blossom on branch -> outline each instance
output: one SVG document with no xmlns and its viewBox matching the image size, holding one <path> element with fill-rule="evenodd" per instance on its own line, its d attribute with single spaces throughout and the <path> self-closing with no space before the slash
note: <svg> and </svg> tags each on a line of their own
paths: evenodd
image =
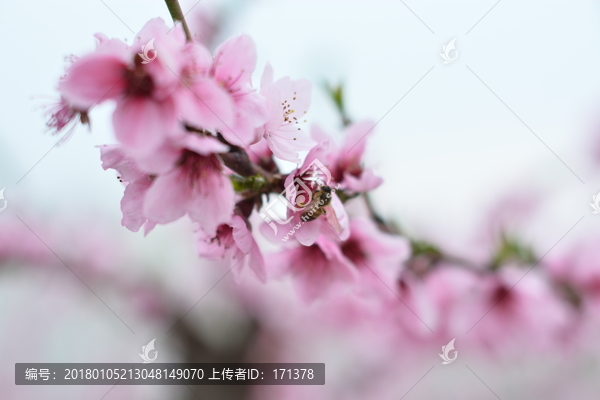
<svg viewBox="0 0 600 400">
<path fill-rule="evenodd" d="M 269 116 L 268 121 L 257 130 L 258 135 L 264 137 L 275 156 L 283 160 L 300 163 L 298 152 L 304 150 L 309 150 L 315 143 L 306 132 L 299 127 L 304 123 L 311 99 L 311 84 L 307 79 L 293 80 L 287 77 L 274 81 L 272 66 L 268 62 L 262 76 L 260 94 L 266 98 Z"/>
<path fill-rule="evenodd" d="M 215 235 L 210 235 L 201 229 L 197 230 L 197 242 L 198 252 L 200 256 L 213 260 L 226 260 L 228 268 L 233 268 L 236 278 L 240 279 L 241 271 L 246 267 L 251 268 L 260 280 L 264 282 L 266 279 L 263 256 L 245 220 L 238 215 L 234 215 L 229 223 L 223 224 L 218 227 Z"/>
</svg>

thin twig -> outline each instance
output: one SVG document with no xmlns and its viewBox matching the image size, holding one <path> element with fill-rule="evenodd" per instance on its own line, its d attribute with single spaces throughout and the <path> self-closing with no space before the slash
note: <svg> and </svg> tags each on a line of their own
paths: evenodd
<svg viewBox="0 0 600 400">
<path fill-rule="evenodd" d="M 180 5 L 178 0 L 165 0 L 166 4 L 171 15 L 175 23 L 180 22 L 182 26 L 186 36 L 187 42 L 192 42 L 193 40 L 186 21 Z"/>
</svg>

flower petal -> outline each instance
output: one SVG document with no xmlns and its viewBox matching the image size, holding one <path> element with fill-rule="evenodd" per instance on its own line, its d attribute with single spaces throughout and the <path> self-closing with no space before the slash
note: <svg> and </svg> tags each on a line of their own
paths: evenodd
<svg viewBox="0 0 600 400">
<path fill-rule="evenodd" d="M 174 169 L 173 171 L 165 175 L 158 176 L 149 189 L 144 204 L 144 213 L 150 219 L 159 223 L 163 224 L 175 221 L 185 215 L 192 200 L 192 196 L 191 185 L 185 174 L 179 169 Z"/>
<path fill-rule="evenodd" d="M 235 194 L 231 183 L 228 178 L 221 173 L 221 171 L 216 169 L 212 171 L 206 167 L 202 177 L 196 182 L 196 186 L 191 201 L 189 213 L 191 219 L 199 223 L 203 230 L 208 234 L 214 236 L 219 225 L 230 222 L 232 216 L 235 203 Z"/>
<path fill-rule="evenodd" d="M 208 79 L 202 79 L 193 84 L 183 88 L 177 98 L 178 108 L 186 122 L 197 128 L 211 130 L 216 129 L 222 131 L 232 124 L 233 120 L 233 103 L 231 98 L 227 91 L 218 85 L 215 81 Z"/>
<path fill-rule="evenodd" d="M 129 53 L 125 44 L 119 40 L 113 39 L 98 46 L 97 51 L 81 58 L 74 62 L 67 72 L 66 77 L 59 82 L 59 91 L 74 108 L 85 110 L 103 101 L 117 97 L 124 90 L 126 83 L 124 76 L 128 61 Z"/>
<path fill-rule="evenodd" d="M 256 50 L 253 40 L 247 34 L 228 40 L 218 47 L 215 53 L 214 78 L 233 91 L 251 85 L 251 76 L 254 70 L 256 62 Z"/>
<path fill-rule="evenodd" d="M 169 100 L 160 103 L 148 98 L 143 98 L 133 97 L 124 99 L 118 103 L 117 107 L 113 115 L 113 123 L 116 135 L 119 140 L 128 150 L 141 155 L 145 155 L 157 149 L 162 145 L 166 138 L 172 135 L 177 129 L 177 115 L 173 102 Z"/>
</svg>

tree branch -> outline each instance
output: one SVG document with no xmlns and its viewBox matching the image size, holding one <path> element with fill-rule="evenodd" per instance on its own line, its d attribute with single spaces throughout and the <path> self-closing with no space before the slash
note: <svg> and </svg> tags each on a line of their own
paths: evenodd
<svg viewBox="0 0 600 400">
<path fill-rule="evenodd" d="M 167 6 L 169 11 L 172 18 L 175 23 L 180 22 L 183 28 L 188 42 L 192 42 L 193 40 L 183 13 L 180 5 L 178 0 L 165 0 Z"/>
</svg>

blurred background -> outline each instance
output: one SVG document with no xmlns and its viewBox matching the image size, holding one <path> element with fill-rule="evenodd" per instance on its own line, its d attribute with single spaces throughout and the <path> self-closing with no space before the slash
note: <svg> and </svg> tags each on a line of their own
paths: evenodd
<svg viewBox="0 0 600 400">
<path fill-rule="evenodd" d="M 544 291 L 544 276 L 535 269 L 522 283 L 526 306 L 516 323 L 492 315 L 490 325 L 456 339 L 458 362 L 443 366 L 437 354 L 454 336 L 427 336 L 409 314 L 383 321 L 363 319 L 357 325 L 330 315 L 361 313 L 361 306 L 347 299 L 301 306 L 284 283 L 257 284 L 249 278 L 236 286 L 223 268 L 196 257 L 192 224 L 185 220 L 159 227 L 147 237 L 121 228 L 119 204 L 123 189 L 113 172 L 101 170 L 97 145 L 114 142 L 110 120 L 113 104 L 104 104 L 93 109 L 91 133 L 81 126 L 68 143 L 55 147 L 58 138 L 45 134 L 44 106 L 54 100 L 56 82 L 64 71 L 66 57 L 92 51 L 97 31 L 130 42 L 149 18 L 171 19 L 163 1 L 4 1 L 0 15 L 1 60 L 0 67 L 0 185 L 8 206 L 0 215 L 0 378 L 6 399 L 268 399 L 447 399 L 596 398 L 600 385 L 599 311 L 579 314 L 551 305 Z M 256 84 L 267 60 L 273 65 L 276 77 L 308 78 L 314 85 L 309 121 L 336 132 L 340 121 L 322 86 L 343 83 L 350 117 L 378 122 L 367 150 L 367 161 L 386 182 L 372 194 L 376 208 L 413 237 L 437 244 L 447 253 L 475 262 L 489 259 L 499 224 L 544 259 L 543 271 L 561 277 L 569 270 L 583 271 L 577 279 L 598 284 L 589 289 L 594 302 L 600 294 L 600 219 L 588 205 L 600 190 L 600 46 L 600 3 L 596 1 L 375 1 L 190 1 L 181 1 L 193 31 L 212 46 L 242 32 L 252 36 L 258 49 Z M 14 386 L 14 362 L 137 362 L 140 348 L 154 338 L 161 362 L 326 362 L 328 383 L 322 387 L 306 387 Z M 439 274 L 421 285 L 425 293 L 468 281 Z M 445 303 L 447 297 L 411 297 L 418 314 Z M 537 349 L 548 323 L 560 326 L 564 335 Z M 451 39 L 456 39 L 458 59 L 445 66 L 439 54 Z M 541 315 L 549 316 L 538 324 L 530 322 Z"/>
</svg>

